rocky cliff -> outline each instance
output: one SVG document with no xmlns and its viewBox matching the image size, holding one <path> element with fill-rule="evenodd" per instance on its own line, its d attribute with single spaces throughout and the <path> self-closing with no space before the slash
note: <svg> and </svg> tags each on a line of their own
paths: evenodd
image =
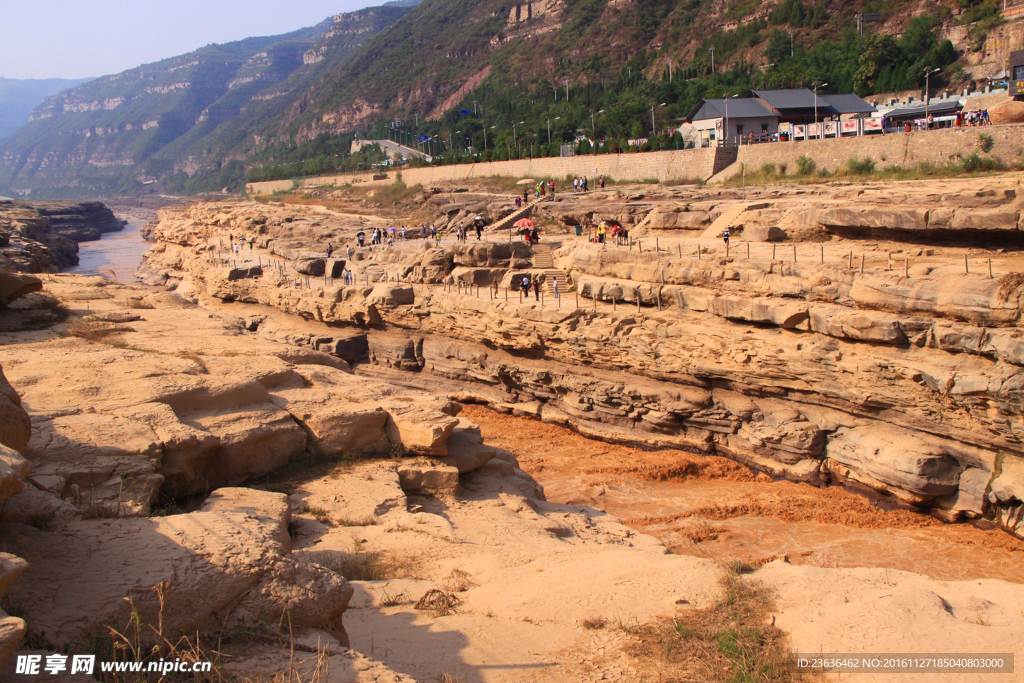
<svg viewBox="0 0 1024 683">
<path fill-rule="evenodd" d="M 126 222 L 116 218 L 111 210 L 100 202 L 35 202 L 31 203 L 2 201 L 0 205 L 0 270 L 33 273 L 55 271 L 78 263 L 78 242 L 98 240 L 102 234 L 121 230 Z"/>
<path fill-rule="evenodd" d="M 446 244 L 442 250 L 415 240 L 390 248 L 356 249 L 349 261 L 324 262 L 314 273 L 296 243 L 327 228 L 309 228 L 316 215 L 289 208 L 242 204 L 163 212 L 143 271 L 187 295 L 266 304 L 307 319 L 349 328 L 288 340 L 339 354 L 361 362 L 358 372 L 534 415 L 600 438 L 725 455 L 771 475 L 822 485 L 831 483 L 882 493 L 895 504 L 929 511 L 947 520 L 987 518 L 1024 535 L 1024 424 L 1021 420 L 1024 379 L 1024 340 L 1019 329 L 1023 280 L 1018 273 L 965 272 L 960 252 L 949 249 L 901 269 L 873 255 L 866 268 L 849 256 L 842 238 L 833 247 L 803 242 L 804 259 L 779 258 L 771 244 L 759 242 L 749 258 L 738 247 L 727 259 L 721 247 L 702 255 L 674 244 L 657 251 L 568 240 L 554 256 L 576 291 L 542 303 L 494 285 L 525 271 L 520 244 Z M 219 261 L 221 233 L 249 235 L 261 247 L 260 266 Z M 825 224 L 838 223 L 840 196 L 827 192 L 800 201 L 833 206 Z M 336 279 L 347 266 L 358 284 L 345 286 Z M 861 218 L 865 201 L 855 198 Z"/>
</svg>

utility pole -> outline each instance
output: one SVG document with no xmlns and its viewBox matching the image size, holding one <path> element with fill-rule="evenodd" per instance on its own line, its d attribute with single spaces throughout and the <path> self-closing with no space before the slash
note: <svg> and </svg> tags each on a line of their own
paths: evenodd
<svg viewBox="0 0 1024 683">
<path fill-rule="evenodd" d="M 715 46 L 710 46 L 709 51 L 711 55 L 711 72 L 713 75 L 715 71 L 714 58 Z"/>
<path fill-rule="evenodd" d="M 816 127 L 818 122 L 818 105 L 817 107 L 818 100 L 817 95 L 817 91 L 819 87 L 828 87 L 828 82 L 822 84 L 814 83 L 814 92 L 815 110 L 814 116 Z M 823 139 L 823 135 L 821 130 L 819 127 L 818 131 L 818 135 L 819 139 Z"/>
<path fill-rule="evenodd" d="M 600 110 L 596 112 L 592 111 L 591 113 L 592 117 L 592 136 L 594 137 L 593 154 L 597 155 L 596 154 L 597 144 L 596 134 L 595 119 L 595 113 L 603 113 L 605 110 Z"/>
<path fill-rule="evenodd" d="M 473 101 L 474 107 L 474 115 L 476 114 L 477 110 L 477 101 L 475 100 Z"/>
<path fill-rule="evenodd" d="M 672 64 L 672 59 L 670 56 L 668 60 L 670 75 L 670 82 L 672 82 L 673 75 Z"/>
<path fill-rule="evenodd" d="M 565 90 L 566 100 L 568 103 L 569 97 L 569 84 L 567 76 L 565 79 Z"/>
<path fill-rule="evenodd" d="M 550 123 L 552 119 L 548 117 L 547 121 L 548 137 L 549 145 L 551 144 L 551 140 Z M 562 117 L 555 117 L 554 121 L 555 120 L 558 120 Z"/>
<path fill-rule="evenodd" d="M 653 102 L 651 106 L 652 124 L 652 138 L 656 133 L 656 128 L 654 111 L 656 106 L 660 108 L 661 107 L 666 106 L 666 103 L 662 103 L 658 105 L 654 105 Z"/>
<path fill-rule="evenodd" d="M 794 42 L 794 33 L 791 29 L 789 32 L 791 40 L 791 57 L 793 57 L 795 53 Z"/>
<path fill-rule="evenodd" d="M 929 114 L 930 98 L 930 75 L 938 72 L 942 69 L 938 68 L 933 69 L 929 66 L 925 68 L 926 83 L 925 94 L 925 102 L 926 108 L 925 115 L 926 129 L 930 130 Z"/>
</svg>

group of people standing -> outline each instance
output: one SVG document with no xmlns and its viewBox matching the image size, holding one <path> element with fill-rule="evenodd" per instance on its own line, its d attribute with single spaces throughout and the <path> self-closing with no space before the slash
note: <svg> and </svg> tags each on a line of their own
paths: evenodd
<svg viewBox="0 0 1024 683">
<path fill-rule="evenodd" d="M 456 227 L 456 239 L 460 242 L 466 242 L 467 240 L 468 229 L 461 223 Z M 475 229 L 477 240 L 481 240 L 482 236 L 483 225 L 478 221 L 474 223 L 473 229 Z"/>
<path fill-rule="evenodd" d="M 524 275 L 522 279 L 515 288 L 520 290 L 528 297 L 532 287 L 536 301 L 540 301 L 540 291 L 542 283 L 540 278 L 536 276 L 533 277 L 532 282 L 530 276 Z M 558 280 L 555 277 L 552 282 L 552 288 L 555 298 L 559 298 Z"/>
<path fill-rule="evenodd" d="M 588 192 L 588 180 L 586 176 L 574 178 L 574 191 L 579 192 Z"/>
</svg>

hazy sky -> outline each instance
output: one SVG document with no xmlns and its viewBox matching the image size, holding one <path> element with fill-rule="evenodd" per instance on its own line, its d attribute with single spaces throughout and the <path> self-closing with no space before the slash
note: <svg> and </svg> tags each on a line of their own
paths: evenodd
<svg viewBox="0 0 1024 683">
<path fill-rule="evenodd" d="M 82 78 L 111 74 L 146 63 L 188 52 L 210 43 L 222 43 L 252 36 L 280 34 L 315 24 L 331 15 L 367 6 L 383 4 L 382 0 L 0 0 L 0 78 Z"/>
</svg>

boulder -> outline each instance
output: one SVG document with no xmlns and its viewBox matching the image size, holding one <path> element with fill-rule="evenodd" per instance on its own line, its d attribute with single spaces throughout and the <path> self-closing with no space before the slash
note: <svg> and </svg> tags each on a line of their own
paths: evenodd
<svg viewBox="0 0 1024 683">
<path fill-rule="evenodd" d="M 455 466 L 436 460 L 419 458 L 412 460 L 403 461 L 399 464 L 397 472 L 402 489 L 406 491 L 427 493 L 435 495 L 453 495 L 459 491 L 459 471 Z"/>
<path fill-rule="evenodd" d="M 326 271 L 326 262 L 325 258 L 305 257 L 295 258 L 292 265 L 294 269 L 299 273 L 310 276 L 322 277 Z"/>
<path fill-rule="evenodd" d="M 7 380 L 0 367 L 0 443 L 24 454 L 31 434 L 31 424 L 26 411 L 22 408 L 20 396 Z"/>
<path fill-rule="evenodd" d="M 392 397 L 381 402 L 389 417 L 384 428 L 392 444 L 402 444 L 407 451 L 418 455 L 447 456 L 446 442 L 458 424 L 458 419 L 442 411 L 447 403 L 433 400 Z"/>
<path fill-rule="evenodd" d="M 774 226 L 766 226 L 752 225 L 744 227 L 742 234 L 744 240 L 752 242 L 777 242 L 782 241 L 786 238 L 786 234 L 781 228 Z"/>
<path fill-rule="evenodd" d="M 4 272 L 0 272 L 0 305 L 5 306 L 17 299 L 30 293 L 37 292 L 42 290 L 42 281 L 37 277 L 20 273 Z"/>
<path fill-rule="evenodd" d="M 818 224 L 826 228 L 842 230 L 846 229 L 885 229 L 907 231 L 923 230 L 927 228 L 927 211 L 923 209 L 892 209 L 875 206 L 868 206 L 860 208 L 834 208 L 823 211 L 817 217 Z"/>
<path fill-rule="evenodd" d="M 282 493 L 237 487 L 226 487 L 215 490 L 209 495 L 200 508 L 200 512 L 236 511 L 248 513 L 265 524 L 277 529 L 277 536 L 283 550 L 291 551 L 291 538 L 288 532 L 288 528 L 291 522 L 291 510 L 288 497 Z"/>
<path fill-rule="evenodd" d="M 478 469 L 497 455 L 497 449 L 484 444 L 478 427 L 461 418 L 458 427 L 453 431 L 446 444 L 448 453 L 443 462 L 457 468 L 459 474 L 464 474 Z"/>
<path fill-rule="evenodd" d="M 989 107 L 988 111 L 991 122 L 995 125 L 999 125 L 1020 123 L 1024 123 L 1024 102 L 1009 99 L 1005 99 Z"/>
</svg>

